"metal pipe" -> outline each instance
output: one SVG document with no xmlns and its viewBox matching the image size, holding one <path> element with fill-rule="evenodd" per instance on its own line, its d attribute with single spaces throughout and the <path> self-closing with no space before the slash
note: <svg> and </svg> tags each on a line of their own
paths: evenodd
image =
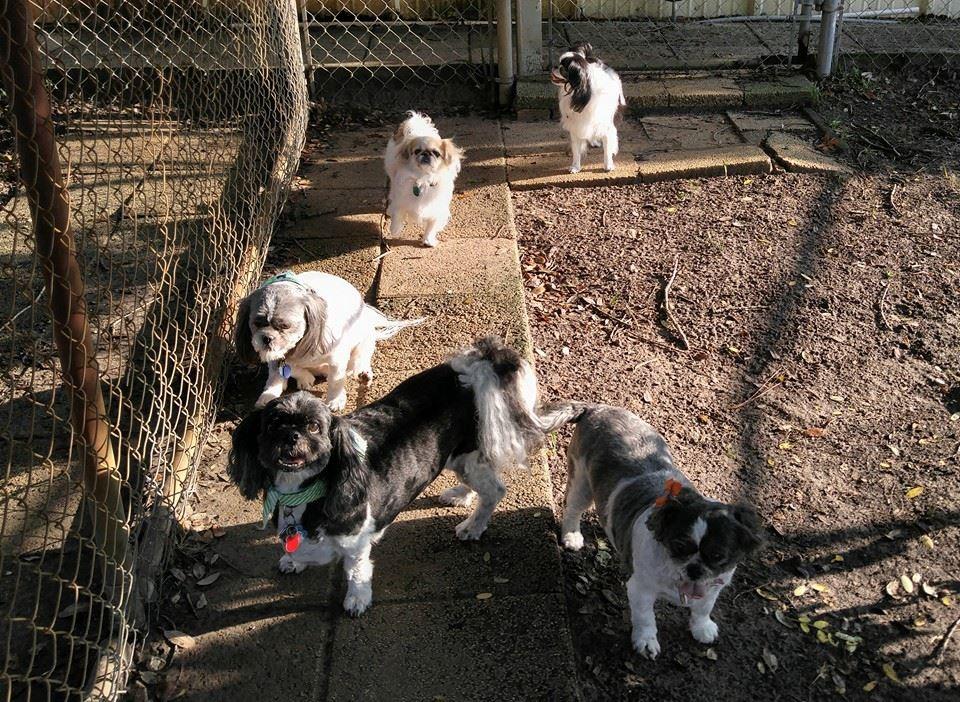
<svg viewBox="0 0 960 702">
<path fill-rule="evenodd" d="M 813 0 L 800 0 L 801 7 L 801 11 L 798 36 L 798 61 L 801 65 L 805 64 L 809 55 L 810 41 L 812 37 L 811 20 L 814 4 Z"/>
<path fill-rule="evenodd" d="M 821 19 L 817 58 L 817 74 L 820 79 L 828 78 L 832 73 L 834 50 L 836 40 L 837 20 L 842 11 L 842 0 L 824 0 L 821 11 Z"/>
<path fill-rule="evenodd" d="M 497 62 L 498 70 L 498 93 L 500 105 L 505 106 L 509 103 L 511 91 L 514 81 L 514 54 L 512 36 L 513 29 L 511 0 L 497 0 L 497 16 L 498 50 Z"/>
<path fill-rule="evenodd" d="M 879 19 L 888 18 L 883 23 L 891 24 L 896 22 L 895 17 L 907 18 L 920 14 L 920 8 L 896 8 L 877 10 L 869 10 L 845 13 L 843 15 L 845 19 L 867 21 L 871 19 Z M 776 22 L 791 21 L 795 19 L 795 15 L 745 15 L 697 20 L 697 24 L 714 24 L 760 22 Z M 820 22 L 819 18 L 812 17 L 811 22 Z"/>
</svg>

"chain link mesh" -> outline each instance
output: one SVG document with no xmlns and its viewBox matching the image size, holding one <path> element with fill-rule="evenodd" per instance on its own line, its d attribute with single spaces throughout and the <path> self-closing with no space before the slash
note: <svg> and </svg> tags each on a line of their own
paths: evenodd
<svg viewBox="0 0 960 702">
<path fill-rule="evenodd" d="M 416 86 L 428 85 L 434 88 L 462 88 L 464 95 L 483 90 L 495 73 L 497 33 L 492 0 L 306 0 L 301 16 L 307 68 L 312 75 L 317 98 L 327 103 L 367 101 L 382 105 L 385 89 L 400 91 Z"/>
<path fill-rule="evenodd" d="M 308 106 L 296 0 L 240 0 L 213 2 L 132 0 L 128 2 L 0 0 L 0 66 L 5 124 L 0 139 L 0 442 L 5 472 L 0 495 L 0 638 L 3 650 L 0 697 L 19 700 L 113 698 L 122 690 L 138 624 L 156 597 L 156 584 L 174 518 L 192 487 L 197 459 L 217 405 L 235 304 L 260 273 L 273 225 L 297 165 L 306 128 Z"/>
<path fill-rule="evenodd" d="M 622 70 L 678 70 L 752 67 L 771 64 L 800 63 L 818 52 L 821 2 L 807 4 L 810 19 L 808 41 L 800 41 L 804 4 L 799 0 L 626 0 L 544 0 L 544 13 L 547 24 L 544 41 L 547 58 L 553 66 L 559 53 L 576 41 L 589 41 L 607 62 Z M 960 0 L 844 0 L 834 51 L 839 57 L 860 59 L 879 66 L 905 58 L 918 58 L 924 62 L 945 56 L 955 58 L 960 51 Z"/>
</svg>

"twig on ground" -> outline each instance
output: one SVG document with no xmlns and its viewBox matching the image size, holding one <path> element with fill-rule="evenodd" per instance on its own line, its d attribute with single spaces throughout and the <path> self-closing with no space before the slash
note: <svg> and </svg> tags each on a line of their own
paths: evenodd
<svg viewBox="0 0 960 702">
<path fill-rule="evenodd" d="M 782 384 L 781 374 L 778 372 L 772 375 L 768 380 L 763 382 L 754 393 L 750 395 L 747 399 L 733 406 L 731 410 L 739 410 L 758 399 L 770 391 Z"/>
<path fill-rule="evenodd" d="M 879 313 L 883 326 L 887 330 L 892 330 L 893 327 L 886 315 L 884 306 L 890 285 L 888 281 L 884 286 L 877 303 Z"/>
<path fill-rule="evenodd" d="M 951 639 L 960 624 L 960 616 L 953 623 L 940 641 L 931 653 L 927 660 L 934 659 L 933 661 L 935 665 L 940 665 L 942 661 Z"/>
<path fill-rule="evenodd" d="M 18 318 L 36 305 L 40 300 L 43 295 L 45 288 L 42 288 L 34 299 L 31 305 L 26 306 L 15 314 L 0 327 L 0 331 L 4 330 L 15 322 L 17 318 Z"/>
<path fill-rule="evenodd" d="M 897 217 L 902 217 L 902 213 L 896 204 L 895 199 L 896 193 L 899 187 L 899 184 L 894 184 L 889 194 L 889 202 L 891 209 Z"/>
<path fill-rule="evenodd" d="M 385 257 L 392 252 L 392 248 L 387 250 L 370 260 L 370 263 L 375 263 L 379 261 Z"/>
<path fill-rule="evenodd" d="M 681 325 L 672 313 L 669 296 L 671 287 L 678 273 L 679 261 L 678 254 L 675 258 L 672 273 L 669 279 L 664 286 L 663 297 L 663 303 L 667 321 L 672 323 L 679 335 L 684 350 L 690 350 L 690 345 L 686 335 Z"/>
<path fill-rule="evenodd" d="M 601 214 L 601 226 L 602 228 L 606 228 L 607 224 L 607 210 L 605 209 L 604 208 Z"/>
</svg>

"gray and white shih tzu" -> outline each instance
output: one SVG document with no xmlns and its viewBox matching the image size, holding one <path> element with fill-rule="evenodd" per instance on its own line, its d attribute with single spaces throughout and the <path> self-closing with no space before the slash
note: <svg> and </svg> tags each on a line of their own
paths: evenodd
<svg viewBox="0 0 960 702">
<path fill-rule="evenodd" d="M 730 505 L 704 498 L 676 467 L 664 438 L 649 425 L 627 410 L 610 406 L 568 403 L 548 405 L 540 415 L 547 431 L 570 421 L 577 425 L 567 451 L 568 479 L 561 533 L 563 546 L 578 551 L 584 544 L 580 527 L 581 515 L 592 504 L 628 575 L 627 588 L 633 631 L 633 648 L 646 657 L 655 658 L 660 651 L 653 605 L 659 598 L 690 609 L 690 632 L 701 643 L 714 643 L 719 629 L 710 616 L 720 592 L 731 582 L 737 565 L 762 544 L 761 527 L 753 508 L 743 505 Z"/>
<path fill-rule="evenodd" d="M 342 557 L 348 587 L 343 605 L 348 614 L 359 615 L 372 604 L 372 549 L 390 523 L 446 468 L 454 472 L 463 483 L 442 493 L 441 502 L 466 506 L 478 497 L 476 509 L 455 528 L 459 539 L 479 539 L 506 490 L 501 472 L 513 465 L 526 463 L 527 452 L 543 438 L 535 411 L 538 384 L 530 366 L 519 354 L 493 338 L 486 338 L 442 364 L 412 376 L 380 400 L 344 416 L 333 416 L 328 406 L 307 391 L 289 394 L 248 415 L 234 431 L 228 473 L 247 499 L 264 499 L 263 518 L 274 522 L 285 551 L 279 563 L 281 572 L 292 573 Z"/>
<path fill-rule="evenodd" d="M 291 273 L 286 272 L 269 279 L 241 302 L 238 311 L 235 342 L 239 358 L 250 364 L 266 362 L 269 370 L 267 383 L 255 406 L 261 407 L 282 394 L 291 376 L 301 389 L 311 388 L 317 376 L 327 376 L 327 402 L 334 411 L 342 410 L 346 404 L 346 379 L 349 373 L 367 382 L 373 377 L 372 362 L 376 342 L 390 338 L 403 328 L 421 323 L 424 319 L 392 320 L 364 301 L 359 291 L 342 278 L 322 272 Z"/>
</svg>

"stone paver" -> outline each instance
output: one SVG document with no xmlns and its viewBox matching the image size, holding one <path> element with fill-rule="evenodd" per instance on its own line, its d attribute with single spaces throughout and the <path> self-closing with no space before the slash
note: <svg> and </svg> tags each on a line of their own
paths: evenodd
<svg viewBox="0 0 960 702">
<path fill-rule="evenodd" d="M 768 173 L 771 169 L 770 159 L 761 149 L 752 146 L 741 145 L 730 147 L 693 151 L 657 154 L 652 155 L 649 160 L 641 161 L 638 165 L 639 177 L 644 182 L 654 182 L 689 178 Z"/>
<path fill-rule="evenodd" d="M 826 172 L 841 173 L 849 170 L 830 157 L 817 150 L 808 142 L 792 134 L 780 133 L 770 134 L 765 143 L 767 147 L 774 155 L 778 163 L 791 172 L 810 173 L 822 173 Z"/>
</svg>

